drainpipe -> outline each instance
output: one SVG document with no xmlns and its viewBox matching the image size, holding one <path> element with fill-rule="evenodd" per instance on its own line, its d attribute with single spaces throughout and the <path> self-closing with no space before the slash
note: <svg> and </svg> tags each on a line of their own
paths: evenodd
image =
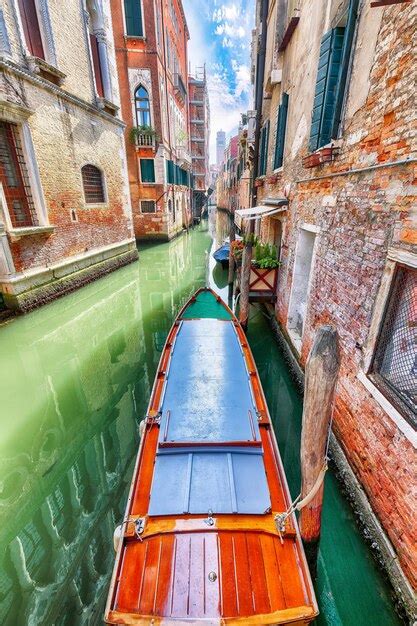
<svg viewBox="0 0 417 626">
<path fill-rule="evenodd" d="M 256 111 L 255 126 L 255 136 L 251 201 L 251 206 L 255 206 L 257 199 L 257 190 L 254 184 L 258 169 L 259 153 L 260 133 L 262 114 L 263 95 L 267 34 L 267 20 L 269 5 L 269 0 L 261 0 L 261 14 L 260 19 L 261 33 L 257 58 L 257 66 L 255 92 L 255 107 Z M 255 224 L 255 220 L 249 220 L 249 225 L 246 231 L 246 240 L 243 254 L 240 284 L 240 302 L 239 321 L 246 332 L 249 316 L 249 288 L 251 264 L 253 239 Z"/>
</svg>

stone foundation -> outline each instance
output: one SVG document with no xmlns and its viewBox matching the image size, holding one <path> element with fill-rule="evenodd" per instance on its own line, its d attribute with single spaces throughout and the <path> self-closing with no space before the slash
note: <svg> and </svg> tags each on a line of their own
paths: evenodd
<svg viewBox="0 0 417 626">
<path fill-rule="evenodd" d="M 138 259 L 138 252 L 133 241 L 118 247 L 112 253 L 108 250 L 96 253 L 90 256 L 79 259 L 70 260 L 63 264 L 50 268 L 45 269 L 31 276 L 18 276 L 12 281 L 0 282 L 0 286 L 6 307 L 18 313 L 25 313 L 72 291 Z"/>
</svg>

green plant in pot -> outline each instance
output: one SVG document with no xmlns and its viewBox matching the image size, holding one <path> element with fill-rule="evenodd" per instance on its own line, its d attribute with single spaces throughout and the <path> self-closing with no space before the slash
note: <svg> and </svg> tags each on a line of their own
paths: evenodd
<svg viewBox="0 0 417 626">
<path fill-rule="evenodd" d="M 268 243 L 264 244 L 258 241 L 255 246 L 254 253 L 254 257 L 252 260 L 252 265 L 260 269 L 274 269 L 279 267 L 280 263 L 277 258 L 277 251 L 276 246 L 269 244 Z"/>
</svg>

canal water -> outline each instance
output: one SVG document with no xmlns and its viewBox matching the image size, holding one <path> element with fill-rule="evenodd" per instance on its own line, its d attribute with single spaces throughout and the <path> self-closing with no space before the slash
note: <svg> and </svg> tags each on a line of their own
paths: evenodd
<svg viewBox="0 0 417 626">
<path fill-rule="evenodd" d="M 144 416 L 159 357 L 168 331 L 179 308 L 197 288 L 208 283 L 227 299 L 226 272 L 214 263 L 210 253 L 227 233 L 227 216 L 218 212 L 215 219 L 168 243 L 141 246 L 139 261 L 25 316 L 8 321 L 0 327 L 0 625 L 7 626 L 45 625 L 70 626 L 103 624 L 102 617 L 114 556 L 112 541 L 113 528 L 122 520 L 138 442 L 138 422 Z M 387 626 L 401 623 L 394 610 L 388 589 L 355 525 L 354 519 L 332 473 L 327 476 L 317 589 L 321 613 L 317 624 L 333 626 Z M 300 481 L 298 456 L 302 403 L 261 310 L 253 307 L 249 337 L 267 396 L 292 494 L 298 494 Z"/>
</svg>

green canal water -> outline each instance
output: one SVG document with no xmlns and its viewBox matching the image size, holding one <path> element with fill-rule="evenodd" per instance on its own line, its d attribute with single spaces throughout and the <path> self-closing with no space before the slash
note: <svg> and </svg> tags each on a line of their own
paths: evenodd
<svg viewBox="0 0 417 626">
<path fill-rule="evenodd" d="M 227 298 L 226 273 L 214 264 L 209 254 L 226 233 L 225 215 L 218 214 L 216 224 L 205 224 L 167 244 L 141 246 L 139 261 L 32 313 L 0 325 L 0 399 L 1 415 L 0 466 L 0 624 L 4 626 L 60 625 L 76 626 L 101 624 L 114 555 L 112 543 L 113 528 L 122 520 L 138 442 L 138 424 L 145 412 L 158 360 L 168 331 L 179 308 L 196 289 L 207 282 Z M 389 591 L 355 525 L 349 506 L 341 495 L 334 475 L 327 475 L 317 590 L 321 611 L 318 625 L 387 626 L 401 623 L 394 610 Z M 298 494 L 300 476 L 298 456 L 302 403 L 261 311 L 253 307 L 249 336 L 275 423 L 277 435 L 292 494 Z"/>
</svg>

